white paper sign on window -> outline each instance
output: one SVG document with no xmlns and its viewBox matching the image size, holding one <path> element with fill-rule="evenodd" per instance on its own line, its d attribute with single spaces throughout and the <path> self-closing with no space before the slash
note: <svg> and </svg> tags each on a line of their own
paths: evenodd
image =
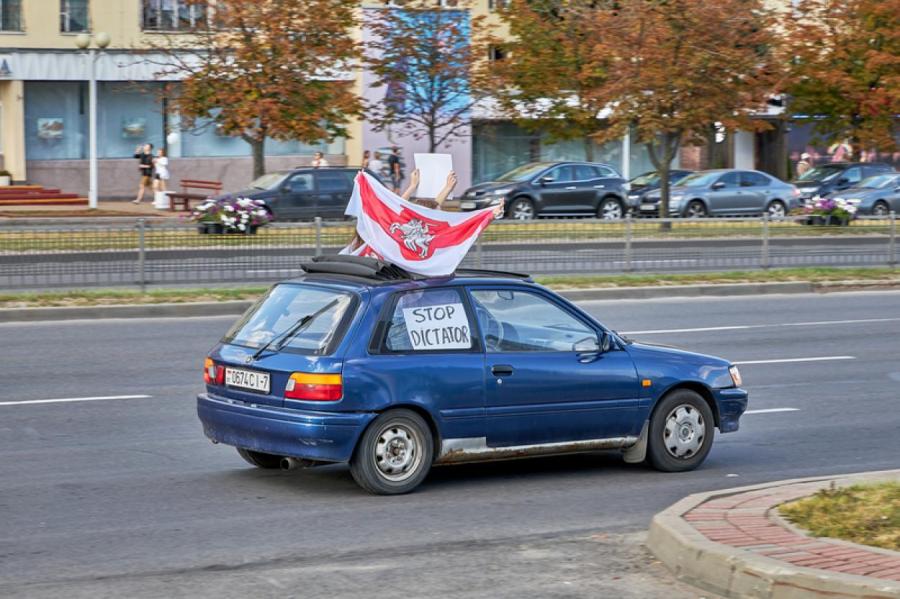
<svg viewBox="0 0 900 599">
<path fill-rule="evenodd" d="M 461 303 L 453 303 L 414 308 L 403 308 L 403 314 L 409 339 L 414 350 L 431 350 L 468 349 L 472 347 L 470 335 L 469 324 L 464 307 Z"/>
</svg>

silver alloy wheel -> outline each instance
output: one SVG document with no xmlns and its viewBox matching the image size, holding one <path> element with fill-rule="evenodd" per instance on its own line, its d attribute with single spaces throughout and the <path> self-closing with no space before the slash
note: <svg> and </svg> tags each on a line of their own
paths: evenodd
<svg viewBox="0 0 900 599">
<path fill-rule="evenodd" d="M 767 209 L 768 215 L 772 218 L 784 218 L 786 215 L 786 211 L 785 206 L 782 202 L 778 201 L 774 201 L 770 203 Z"/>
<path fill-rule="evenodd" d="M 517 200 L 513 205 L 511 211 L 512 220 L 530 220 L 534 218 L 534 209 L 532 204 L 527 200 Z"/>
<path fill-rule="evenodd" d="M 888 215 L 890 211 L 887 205 L 883 202 L 879 201 L 874 206 L 872 212 L 874 216 L 884 217 Z"/>
<path fill-rule="evenodd" d="M 664 442 L 667 452 L 672 456 L 679 459 L 687 459 L 697 454 L 703 445 L 706 433 L 705 424 L 702 414 L 690 404 L 681 404 L 672 410 L 666 418 L 664 433 Z"/>
<path fill-rule="evenodd" d="M 417 432 L 412 428 L 402 424 L 390 424 L 381 430 L 377 438 L 374 454 L 375 464 L 381 476 L 392 482 L 402 482 L 411 476 L 417 471 L 422 460 L 422 441 Z"/>
<path fill-rule="evenodd" d="M 601 207 L 601 219 L 606 220 L 619 220 L 623 217 L 622 208 L 618 201 L 609 199 L 602 202 Z"/>
<path fill-rule="evenodd" d="M 689 204 L 687 210 L 687 216 L 690 218 L 700 218 L 706 216 L 706 211 L 705 207 L 702 202 L 698 201 L 694 201 Z"/>
</svg>

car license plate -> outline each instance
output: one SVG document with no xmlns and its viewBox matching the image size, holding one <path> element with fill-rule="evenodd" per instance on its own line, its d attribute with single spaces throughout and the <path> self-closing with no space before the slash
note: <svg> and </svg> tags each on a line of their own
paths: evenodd
<svg viewBox="0 0 900 599">
<path fill-rule="evenodd" d="M 657 205 L 655 204 L 646 204 L 646 203 L 640 205 L 640 210 L 644 211 L 648 211 L 657 210 Z"/>
<path fill-rule="evenodd" d="M 265 393 L 269 393 L 270 387 L 270 374 L 239 369 L 225 368 L 225 381 L 226 385 Z"/>
<path fill-rule="evenodd" d="M 460 203 L 460 209 L 475 209 L 475 202 L 467 201 L 465 201 Z"/>
</svg>

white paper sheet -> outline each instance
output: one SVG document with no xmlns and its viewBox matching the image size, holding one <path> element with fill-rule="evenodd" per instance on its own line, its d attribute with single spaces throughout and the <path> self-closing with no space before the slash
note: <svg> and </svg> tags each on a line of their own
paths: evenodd
<svg viewBox="0 0 900 599">
<path fill-rule="evenodd" d="M 448 174 L 453 170 L 452 161 L 452 156 L 447 154 L 414 153 L 415 166 L 420 172 L 420 182 L 418 190 L 414 193 L 414 197 L 434 199 L 446 184 Z"/>
</svg>

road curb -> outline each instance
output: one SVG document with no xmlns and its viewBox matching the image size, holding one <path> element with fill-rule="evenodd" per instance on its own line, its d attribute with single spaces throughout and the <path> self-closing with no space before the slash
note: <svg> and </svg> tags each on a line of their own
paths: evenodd
<svg viewBox="0 0 900 599">
<path fill-rule="evenodd" d="M 654 516 L 647 538 L 647 546 L 679 579 L 727 598 L 755 599 L 844 598 L 887 599 L 900 597 L 900 582 L 799 566 L 754 553 L 748 550 L 712 541 L 683 517 L 688 512 L 709 501 L 755 491 L 808 483 L 833 483 L 839 486 L 881 480 L 900 479 L 900 469 L 851 475 L 794 479 L 691 495 Z M 855 545 L 841 541 L 834 541 L 839 545 Z"/>
</svg>

